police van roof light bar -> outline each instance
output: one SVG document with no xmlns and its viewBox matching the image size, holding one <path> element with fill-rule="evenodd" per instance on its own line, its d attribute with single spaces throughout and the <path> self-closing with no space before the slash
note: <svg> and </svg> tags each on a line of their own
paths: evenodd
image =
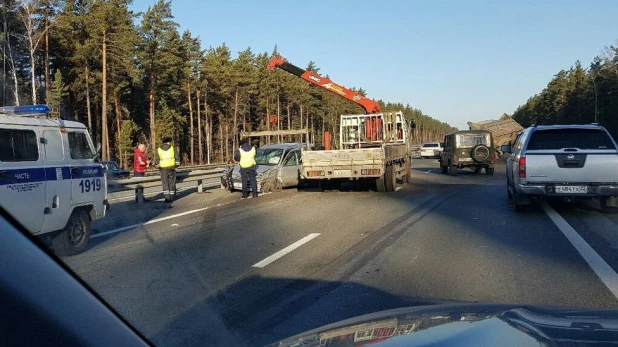
<svg viewBox="0 0 618 347">
<path fill-rule="evenodd" d="M 21 106 L 10 106 L 0 107 L 0 114 L 24 115 L 45 114 L 45 115 L 49 114 L 50 110 L 49 106 L 45 105 L 23 105 Z"/>
</svg>

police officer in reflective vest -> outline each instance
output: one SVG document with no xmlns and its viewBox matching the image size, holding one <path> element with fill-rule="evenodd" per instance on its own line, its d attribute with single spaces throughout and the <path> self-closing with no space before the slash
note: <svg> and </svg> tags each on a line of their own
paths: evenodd
<svg viewBox="0 0 618 347">
<path fill-rule="evenodd" d="M 156 164 L 160 170 L 163 194 L 165 198 L 165 202 L 172 202 L 176 193 L 176 167 L 180 165 L 179 154 L 175 150 L 174 146 L 171 144 L 172 140 L 170 137 L 165 137 L 162 142 L 163 142 L 162 146 L 157 149 L 157 160 Z"/>
<path fill-rule="evenodd" d="M 240 148 L 235 154 L 235 160 L 239 162 L 242 184 L 242 197 L 247 198 L 249 194 L 248 180 L 250 182 L 252 195 L 255 199 L 258 195 L 256 177 L 256 163 L 255 159 L 256 153 L 256 148 L 249 145 L 249 139 L 242 139 Z"/>
</svg>

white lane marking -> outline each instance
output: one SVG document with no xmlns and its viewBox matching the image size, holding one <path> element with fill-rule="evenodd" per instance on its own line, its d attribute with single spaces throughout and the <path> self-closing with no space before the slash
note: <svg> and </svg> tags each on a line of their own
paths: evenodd
<svg viewBox="0 0 618 347">
<path fill-rule="evenodd" d="M 188 215 L 207 210 L 212 207 L 205 207 L 198 209 L 192 210 L 177 214 L 159 218 L 154 219 L 141 223 L 133 224 L 128 226 L 122 227 L 104 232 L 98 233 L 91 236 L 90 238 L 95 238 L 104 236 L 136 228 L 164 221 L 171 219 Z"/>
<path fill-rule="evenodd" d="M 570 226 L 566 220 L 562 217 L 546 202 L 542 201 L 541 204 L 542 208 L 554 223 L 562 232 L 588 264 L 614 296 L 618 299 L 618 275 L 586 241 L 576 232 L 574 228 Z"/>
<path fill-rule="evenodd" d="M 258 268 L 263 268 L 268 265 L 287 254 L 318 236 L 321 234 L 319 233 L 312 233 L 292 244 L 285 248 L 277 252 L 257 263 L 252 266 Z"/>
<path fill-rule="evenodd" d="M 164 221 L 171 219 L 188 215 L 207 210 L 214 207 L 218 207 L 233 203 L 239 200 L 233 200 L 224 203 L 220 203 L 216 205 L 192 210 L 168 216 L 154 219 L 142 223 L 138 223 L 126 226 L 95 234 L 90 236 L 90 238 L 96 238 L 117 233 L 136 228 Z M 261 196 L 271 194 L 271 192 L 259 194 Z"/>
<path fill-rule="evenodd" d="M 398 191 L 404 187 L 396 187 L 395 191 Z"/>
<path fill-rule="evenodd" d="M 431 170 L 429 170 L 425 172 L 426 174 L 431 173 Z"/>
</svg>

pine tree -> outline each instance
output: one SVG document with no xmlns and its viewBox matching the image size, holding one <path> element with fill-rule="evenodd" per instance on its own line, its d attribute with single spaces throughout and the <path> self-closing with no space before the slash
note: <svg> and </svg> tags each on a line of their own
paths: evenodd
<svg viewBox="0 0 618 347">
<path fill-rule="evenodd" d="M 50 90 L 47 103 L 51 110 L 51 114 L 53 117 L 60 118 L 62 109 L 62 102 L 64 98 L 68 95 L 68 88 L 63 81 L 62 74 L 60 70 L 56 70 L 52 84 Z"/>
</svg>

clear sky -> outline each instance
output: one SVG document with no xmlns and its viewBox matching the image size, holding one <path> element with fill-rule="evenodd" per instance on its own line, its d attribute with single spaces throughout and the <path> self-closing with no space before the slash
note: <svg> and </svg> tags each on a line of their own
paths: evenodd
<svg viewBox="0 0 618 347">
<path fill-rule="evenodd" d="M 543 89 L 552 76 L 561 69 L 568 69 L 578 59 L 586 67 L 605 46 L 617 43 L 618 35 L 618 0 L 536 0 L 481 1 L 477 0 L 429 0 L 425 1 L 403 0 L 329 0 L 302 1 L 298 0 L 172 0 L 172 11 L 182 30 L 188 29 L 201 38 L 203 47 L 217 46 L 225 42 L 234 53 L 249 47 L 255 52 L 272 52 L 276 43 L 281 54 L 294 64 L 304 68 L 311 59 L 338 84 L 365 88 L 370 98 L 411 104 L 431 116 L 463 129 L 467 128 L 466 122 L 496 118 L 503 113 L 511 113 L 529 97 Z M 133 11 L 145 11 L 155 0 L 134 0 Z"/>
</svg>

